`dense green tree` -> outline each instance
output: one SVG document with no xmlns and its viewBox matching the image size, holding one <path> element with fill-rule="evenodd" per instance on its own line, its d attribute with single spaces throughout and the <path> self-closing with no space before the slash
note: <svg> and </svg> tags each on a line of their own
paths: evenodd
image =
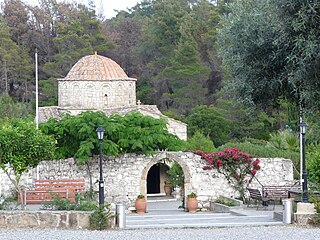
<svg viewBox="0 0 320 240">
<path fill-rule="evenodd" d="M 227 142 L 230 133 L 232 128 L 232 123 L 229 119 L 225 118 L 223 110 L 216 108 L 212 106 L 200 106 L 193 109 L 188 117 L 188 132 L 192 134 L 199 130 L 204 136 L 209 136 L 215 145 L 215 146 L 219 146 Z"/>
<path fill-rule="evenodd" d="M 4 2 L 3 13 L 3 17 L 5 20 L 7 24 L 10 29 L 10 32 L 12 36 L 12 40 L 18 44 L 19 46 L 24 45 L 26 35 L 29 30 L 28 21 L 29 17 L 28 16 L 27 5 L 25 4 L 20 0 L 5 0 Z"/>
<path fill-rule="evenodd" d="M 268 0 L 246 0 L 236 1 L 230 5 L 230 13 L 223 21 L 219 37 L 220 52 L 225 64 L 229 66 L 231 73 L 229 84 L 235 97 L 248 104 L 255 104 L 264 108 L 271 106 L 278 106 L 280 99 L 284 98 L 296 104 L 302 104 L 311 109 L 319 109 L 319 53 L 320 46 L 318 42 L 320 31 L 318 26 L 320 1 L 316 1 Z"/>
<path fill-rule="evenodd" d="M 89 54 L 93 54 L 95 50 L 102 55 L 109 49 L 110 45 L 105 36 L 101 32 L 101 26 L 94 12 L 83 5 L 78 5 L 77 14 L 64 22 L 59 22 L 56 27 L 57 31 L 57 36 L 53 39 L 54 45 L 58 52 L 54 56 L 54 61 L 46 63 L 44 67 L 48 75 L 58 77 L 64 77 L 74 64 L 82 57 Z"/>
<path fill-rule="evenodd" d="M 155 119 L 151 117 L 141 115 L 140 113 L 132 113 L 122 117 L 118 115 L 114 115 L 107 117 L 103 112 L 84 112 L 76 116 L 67 115 L 60 120 L 55 119 L 51 119 L 47 122 L 40 125 L 40 127 L 46 134 L 54 134 L 57 142 L 56 158 L 61 158 L 74 157 L 84 163 L 94 155 L 99 155 L 98 141 L 95 130 L 99 126 L 105 127 L 105 137 L 103 141 L 103 151 L 107 156 L 133 152 L 137 153 L 150 154 L 158 150 L 170 149 L 173 150 L 180 147 L 182 143 L 176 136 L 168 133 L 165 120 Z"/>
<path fill-rule="evenodd" d="M 275 101 L 281 94 L 281 85 L 279 81 L 279 69 L 283 68 L 283 62 L 279 61 L 271 55 L 279 50 L 273 42 L 277 34 L 274 28 L 276 15 L 275 11 L 271 11 L 270 1 L 260 1 L 245 0 L 243 1 L 237 1 L 230 5 L 230 12 L 227 17 L 223 19 L 221 30 L 219 32 L 219 40 L 220 52 L 225 64 L 230 66 L 231 74 L 231 78 L 228 83 L 232 86 L 228 90 L 233 92 L 235 98 L 241 99 L 241 101 L 247 104 L 253 103 L 267 105 L 276 105 Z"/>
<path fill-rule="evenodd" d="M 21 101 L 25 101 L 28 97 L 27 98 L 28 90 L 28 82 L 31 78 L 32 68 L 30 64 L 30 60 L 24 48 L 18 45 L 11 39 L 12 35 L 10 33 L 9 29 L 1 17 L 0 20 L 0 78 L 1 79 L 0 90 L 1 92 L 5 92 L 11 96 L 15 96 Z M 20 91 L 23 94 L 19 94 Z"/>
<path fill-rule="evenodd" d="M 193 29 L 194 33 L 193 35 L 197 43 L 201 59 L 206 65 L 210 67 L 210 74 L 205 84 L 208 89 L 209 95 L 209 99 L 221 86 L 221 65 L 220 60 L 217 55 L 217 44 L 216 46 L 218 24 L 220 20 L 223 11 L 222 9 L 224 5 L 223 1 L 219 1 L 216 6 L 212 4 L 206 0 L 199 0 L 197 5 L 193 5 L 192 9 Z"/>
<path fill-rule="evenodd" d="M 215 151 L 214 145 L 212 141 L 209 137 L 204 136 L 200 131 L 196 131 L 193 136 L 189 136 L 187 143 L 187 150 L 195 152 L 196 150 L 200 150 L 206 153 L 212 152 Z"/>
<path fill-rule="evenodd" d="M 104 22 L 103 26 L 102 26 L 104 34 L 113 42 L 115 47 L 108 52 L 108 56 L 115 60 L 124 70 L 128 76 L 133 77 L 137 77 L 141 75 L 142 67 L 139 61 L 136 53 L 136 49 L 139 44 L 142 33 L 142 27 L 143 19 L 133 16 L 129 16 L 124 12 L 120 12 L 117 17 L 110 20 Z M 140 81 L 139 77 L 137 81 Z"/>
<path fill-rule="evenodd" d="M 180 38 L 174 51 L 174 55 L 165 69 L 161 72 L 160 72 L 156 78 L 158 84 L 165 81 L 168 89 L 163 93 L 162 102 L 165 106 L 159 105 L 164 109 L 173 108 L 179 113 L 183 113 L 195 106 L 204 104 L 205 96 L 207 93 L 207 89 L 203 87 L 203 81 L 208 75 L 209 69 L 201 64 L 200 59 L 200 55 L 198 50 L 198 46 L 193 36 L 193 27 L 191 15 L 186 14 L 184 17 L 179 30 L 180 34 Z"/>
<path fill-rule="evenodd" d="M 271 3 L 274 5 L 277 12 L 278 20 L 278 27 L 275 29 L 280 32 L 280 36 L 277 40 L 277 44 L 282 51 L 277 55 L 285 61 L 285 67 L 283 76 L 281 80 L 288 83 L 296 92 L 294 100 L 301 101 L 303 106 L 312 110 L 320 110 L 320 104 L 319 98 L 320 94 L 320 46 L 319 42 L 320 34 L 319 24 L 320 20 L 320 0 L 304 1 L 283 0 L 279 1 L 271 0 Z M 289 99 L 292 94 L 289 87 L 287 93 Z"/>
<path fill-rule="evenodd" d="M 31 108 L 30 104 L 18 102 L 13 99 L 13 98 L 6 94 L 2 94 L 4 95 L 0 95 L 0 109 L 5 109 L 4 111 L 0 111 L 0 119 L 3 118 L 11 118 L 26 117 L 30 115 L 32 111 Z"/>
<path fill-rule="evenodd" d="M 45 135 L 41 131 L 37 129 L 34 123 L 27 119 L 12 119 L 6 121 L 2 120 L 0 123 L 0 167 L 14 185 L 20 195 L 20 199 L 22 199 L 22 190 L 23 188 L 20 184 L 20 180 L 23 173 L 27 171 L 29 167 L 36 167 L 40 161 L 45 160 L 52 159 L 54 150 L 55 141 L 53 137 Z"/>
<path fill-rule="evenodd" d="M 151 8 L 152 14 L 150 17 L 145 19 L 144 33 L 139 48 L 139 52 L 143 63 L 147 64 L 150 70 L 158 72 L 164 69 L 167 65 L 167 63 L 173 55 L 175 47 L 179 40 L 180 36 L 179 28 L 183 17 L 189 10 L 189 7 L 186 0 L 157 0 L 152 2 Z"/>
<path fill-rule="evenodd" d="M 221 109 L 224 117 L 232 122 L 232 129 L 229 135 L 230 139 L 240 139 L 249 137 L 252 138 L 268 140 L 270 136 L 269 135 L 270 132 L 275 131 L 279 129 L 281 125 L 278 123 L 277 118 L 279 118 L 275 112 L 272 112 L 268 114 L 265 112 L 251 109 L 238 102 L 230 100 L 225 100 L 221 98 L 216 101 L 215 108 Z"/>
</svg>

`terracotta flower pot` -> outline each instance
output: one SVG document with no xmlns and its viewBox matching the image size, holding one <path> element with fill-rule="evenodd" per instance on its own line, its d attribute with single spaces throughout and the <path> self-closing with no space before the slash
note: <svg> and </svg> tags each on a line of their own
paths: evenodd
<svg viewBox="0 0 320 240">
<path fill-rule="evenodd" d="M 188 198 L 187 201 L 187 207 L 189 212 L 192 213 L 196 213 L 198 208 L 198 203 L 197 198 Z"/>
<path fill-rule="evenodd" d="M 164 185 L 164 189 L 166 196 L 170 196 L 172 192 L 172 190 L 171 186 L 167 184 L 168 185 Z"/>
<path fill-rule="evenodd" d="M 146 205 L 147 207 L 146 199 L 144 198 L 137 198 L 135 203 L 136 213 L 141 214 L 145 213 L 146 211 Z"/>
</svg>

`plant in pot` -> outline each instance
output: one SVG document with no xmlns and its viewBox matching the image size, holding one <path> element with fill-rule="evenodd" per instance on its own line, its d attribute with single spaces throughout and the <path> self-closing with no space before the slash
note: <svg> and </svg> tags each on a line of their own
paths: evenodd
<svg viewBox="0 0 320 240">
<path fill-rule="evenodd" d="M 147 203 L 144 195 L 140 194 L 141 195 L 138 195 L 135 203 L 136 213 L 141 214 L 145 213 L 146 211 Z"/>
<path fill-rule="evenodd" d="M 196 213 L 198 208 L 198 204 L 197 197 L 196 193 L 192 192 L 191 193 L 187 195 L 187 207 L 189 212 L 192 213 Z"/>
<path fill-rule="evenodd" d="M 173 187 L 175 191 L 174 192 L 175 197 L 178 198 L 179 198 L 181 194 L 182 196 L 184 184 L 184 174 L 183 170 L 179 164 L 175 162 L 174 162 L 170 169 L 167 171 L 168 177 L 168 178 L 167 182 Z"/>
<path fill-rule="evenodd" d="M 170 196 L 172 192 L 172 184 L 171 186 L 170 182 L 166 181 L 164 181 L 165 185 L 164 183 L 164 191 L 166 195 L 166 196 Z"/>
</svg>

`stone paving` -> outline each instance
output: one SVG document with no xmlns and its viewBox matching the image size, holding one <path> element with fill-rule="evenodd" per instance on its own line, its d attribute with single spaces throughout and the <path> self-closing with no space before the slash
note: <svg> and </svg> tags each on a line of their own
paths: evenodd
<svg viewBox="0 0 320 240">
<path fill-rule="evenodd" d="M 248 208 L 245 206 L 236 210 L 231 213 L 214 213 L 209 211 L 205 212 L 190 213 L 178 208 L 181 202 L 173 199 L 170 201 L 166 200 L 166 201 L 157 200 L 153 201 L 148 201 L 147 213 L 142 215 L 134 214 L 128 214 L 126 217 L 126 228 L 130 229 L 133 228 L 184 228 L 189 227 L 193 228 L 220 227 L 249 226 L 258 226 L 283 225 L 283 222 L 273 219 L 273 210 L 256 210 L 256 208 Z M 282 211 L 282 206 L 277 204 L 275 211 Z"/>
</svg>

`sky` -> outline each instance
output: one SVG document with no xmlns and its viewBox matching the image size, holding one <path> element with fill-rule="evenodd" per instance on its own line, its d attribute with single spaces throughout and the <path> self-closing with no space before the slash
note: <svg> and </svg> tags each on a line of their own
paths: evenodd
<svg viewBox="0 0 320 240">
<path fill-rule="evenodd" d="M 109 19 L 115 16 L 116 14 L 116 12 L 114 12 L 114 9 L 119 10 L 126 10 L 127 8 L 131 8 L 141 1 L 142 0 L 94 0 L 95 4 L 97 7 L 97 12 L 98 14 L 98 9 L 100 5 L 101 1 L 103 4 L 104 14 L 107 19 Z M 22 0 L 23 2 L 34 5 L 37 5 L 38 1 L 39 0 Z M 87 5 L 88 0 L 75 0 L 76 2 L 83 3 Z M 0 0 L 0 3 L 4 2 L 2 1 L 4 0 Z M 58 0 L 59 3 L 60 0 Z"/>
</svg>

